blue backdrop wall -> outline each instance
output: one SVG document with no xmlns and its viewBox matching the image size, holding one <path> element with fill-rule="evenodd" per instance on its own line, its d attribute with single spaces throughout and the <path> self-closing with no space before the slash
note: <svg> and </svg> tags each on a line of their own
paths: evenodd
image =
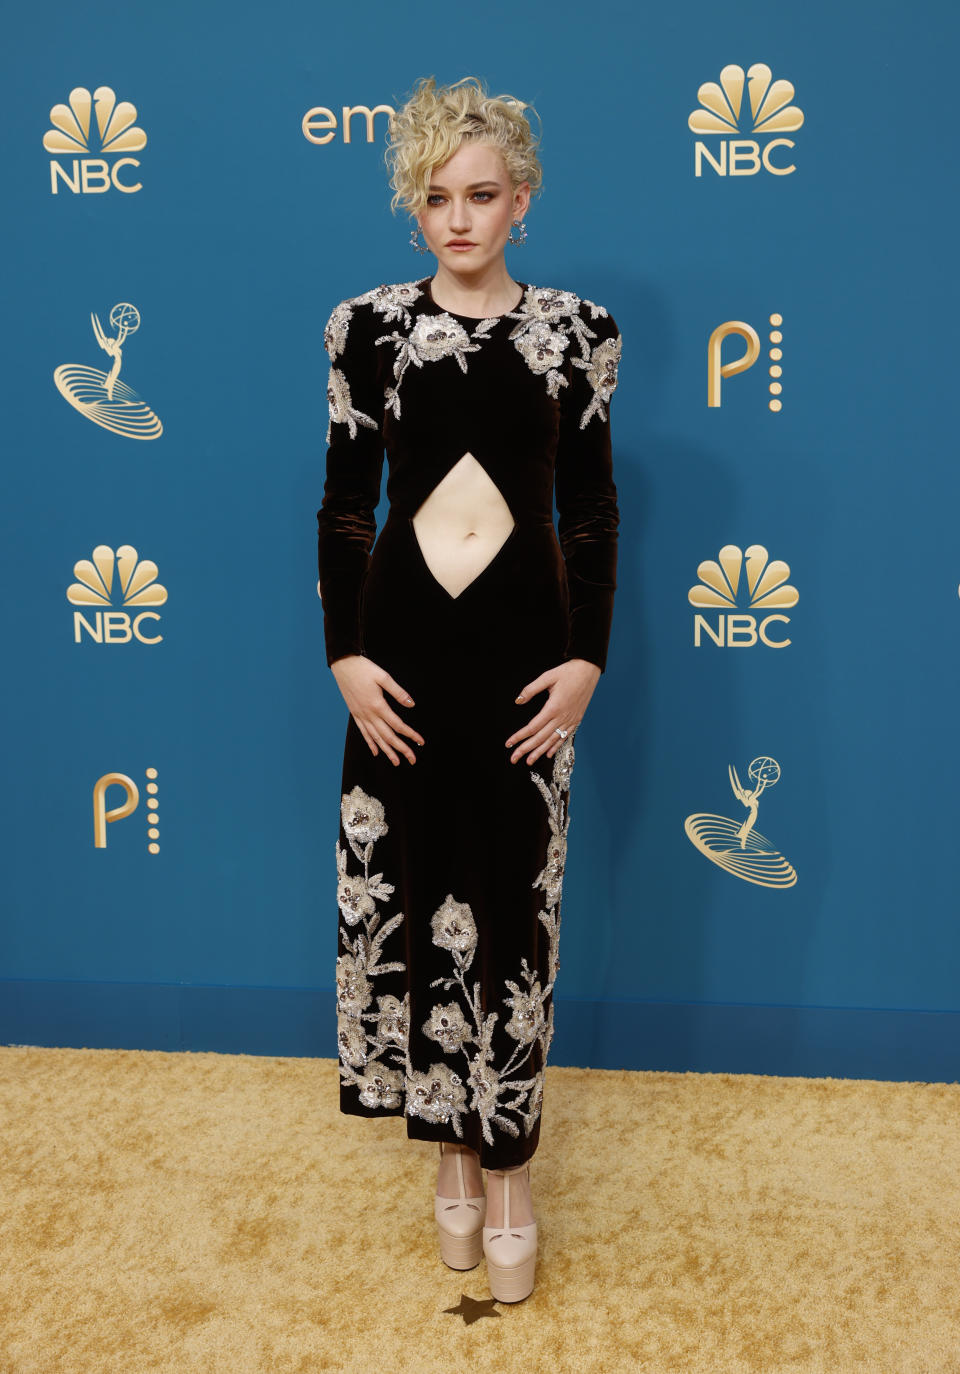
<svg viewBox="0 0 960 1374">
<path fill-rule="evenodd" d="M 949 148 L 957 8 L 814 0 L 803 7 L 488 2 L 485 6 L 184 3 L 71 6 L 58 2 L 8 18 L 3 235 L 6 603 L 4 861 L 0 1033 L 3 1042 L 335 1055 L 336 843 L 345 706 L 324 663 L 314 549 L 327 417 L 322 322 L 340 298 L 433 270 L 409 249 L 407 221 L 390 215 L 383 152 L 387 118 L 422 74 L 448 81 L 470 74 L 533 102 L 543 118 L 544 193 L 531 207 L 527 245 L 507 250 L 513 276 L 604 303 L 624 333 L 621 383 L 611 409 L 623 531 L 611 658 L 578 736 L 553 1063 L 956 1080 L 960 1054 L 960 922 L 956 905 L 959 472 L 954 430 L 957 187 Z"/>
</svg>

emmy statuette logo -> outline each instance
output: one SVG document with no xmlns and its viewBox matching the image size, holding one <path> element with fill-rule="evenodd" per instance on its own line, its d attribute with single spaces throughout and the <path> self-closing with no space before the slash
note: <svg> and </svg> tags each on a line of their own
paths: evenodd
<svg viewBox="0 0 960 1374">
<path fill-rule="evenodd" d="M 140 800 L 140 791 L 136 783 L 130 776 L 120 772 L 110 772 L 98 778 L 94 784 L 93 795 L 94 847 L 100 849 L 107 848 L 107 825 L 130 817 L 137 811 Z M 159 853 L 159 830 L 158 769 L 149 766 L 145 771 L 147 799 L 147 851 L 154 855 Z M 118 805 L 108 809 L 106 802 L 107 788 L 117 785 L 123 789 L 123 801 Z"/>
<path fill-rule="evenodd" d="M 719 550 L 718 561 L 704 560 L 697 569 L 698 583 L 689 589 L 688 600 L 693 607 L 702 609 L 723 608 L 713 621 L 698 610 L 694 620 L 694 646 L 700 648 L 703 633 L 719 648 L 753 647 L 760 641 L 769 648 L 782 649 L 791 644 L 793 640 L 783 637 L 783 630 L 775 638 L 774 626 L 789 626 L 790 618 L 781 612 L 796 605 L 799 599 L 798 590 L 787 583 L 791 568 L 781 560 L 769 560 L 766 548 L 760 545 L 749 546 L 744 554 L 738 546 L 728 545 Z M 734 611 L 740 605 L 748 606 L 748 611 Z M 768 612 L 758 618 L 753 611 Z M 745 561 L 746 577 L 741 581 Z"/>
<path fill-rule="evenodd" d="M 721 139 L 714 150 L 699 138 L 695 144 L 695 176 L 700 177 L 706 162 L 718 176 L 752 176 L 764 170 L 781 177 L 796 171 L 795 164 L 777 165 L 783 149 L 794 149 L 794 141 L 781 135 L 797 131 L 804 122 L 803 112 L 793 103 L 795 93 L 793 85 L 784 79 L 772 80 L 772 70 L 763 63 L 751 65 L 745 76 L 743 68 L 735 64 L 725 66 L 720 74 L 720 82 L 705 82 L 697 92 L 700 107 L 689 114 L 688 125 L 693 133 L 700 135 L 720 135 Z M 746 86 L 750 109 L 745 109 L 743 99 Z M 739 134 L 757 137 L 734 137 Z"/>
<path fill-rule="evenodd" d="M 797 881 L 796 871 L 781 853 L 755 827 L 761 794 L 780 780 L 780 764 L 772 758 L 761 755 L 748 765 L 748 778 L 752 786 L 743 786 L 733 765 L 729 765 L 728 772 L 733 794 L 746 810 L 747 814 L 741 823 L 723 816 L 701 813 L 688 816 L 683 827 L 692 844 L 711 861 L 742 880 L 766 887 L 781 889 L 793 886 Z"/>
<path fill-rule="evenodd" d="M 74 194 L 101 194 L 113 188 L 126 194 L 137 193 L 143 185 L 129 169 L 141 166 L 139 160 L 126 154 L 140 151 L 146 146 L 147 138 L 143 129 L 136 127 L 137 109 L 128 100 L 117 103 L 114 90 L 102 85 L 92 95 L 88 89 L 79 86 L 69 93 L 68 104 L 57 104 L 50 111 L 51 127 L 44 136 L 43 147 L 51 154 L 69 156 L 66 165 L 54 156 L 50 164 L 51 193 L 57 196 L 61 184 Z M 96 132 L 92 128 L 91 115 L 95 116 Z M 101 156 L 89 156 L 98 151 Z"/>
<path fill-rule="evenodd" d="M 727 321 L 717 326 L 711 333 L 708 343 L 708 407 L 721 407 L 721 382 L 753 367 L 760 357 L 761 347 L 759 335 L 751 324 L 741 321 Z M 774 412 L 782 410 L 782 366 L 783 316 L 776 312 L 769 316 L 770 331 L 768 335 L 769 344 L 768 389 L 770 396 L 767 407 Z M 741 357 L 723 362 L 723 343 L 732 336 L 744 338 L 746 346 Z"/>
<path fill-rule="evenodd" d="M 162 422 L 135 391 L 119 378 L 123 357 L 123 346 L 127 338 L 139 329 L 142 320 L 136 306 L 122 302 L 115 305 L 109 314 L 109 324 L 116 334 L 110 335 L 103 329 L 98 315 L 91 313 L 91 322 L 96 342 L 112 361 L 109 372 L 81 364 L 64 364 L 57 367 L 53 375 L 57 388 L 70 405 L 91 421 L 123 437 L 142 440 L 157 439 L 163 432 Z"/>
<path fill-rule="evenodd" d="M 139 607 L 155 608 L 167 603 L 167 589 L 157 581 L 158 571 L 156 563 L 139 559 L 137 550 L 131 546 L 121 546 L 115 551 L 104 544 L 93 549 L 92 560 L 82 559 L 75 564 L 73 571 L 78 581 L 70 585 L 65 595 L 72 606 L 90 608 L 86 611 L 74 610 L 74 642 L 79 644 L 84 637 L 98 644 L 125 644 L 136 640 L 144 644 L 158 644 L 164 639 L 161 633 L 147 634 L 148 629 L 157 630 L 161 618 L 155 609 L 135 609 Z M 121 607 L 125 609 L 99 609 L 103 607 Z M 132 616 L 126 608 L 135 608 Z"/>
</svg>

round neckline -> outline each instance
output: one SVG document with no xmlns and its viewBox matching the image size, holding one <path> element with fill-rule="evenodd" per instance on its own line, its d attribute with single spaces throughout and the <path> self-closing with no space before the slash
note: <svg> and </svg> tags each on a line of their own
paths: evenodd
<svg viewBox="0 0 960 1374">
<path fill-rule="evenodd" d="M 486 319 L 490 319 L 499 321 L 516 312 L 522 304 L 529 285 L 520 281 L 516 282 L 522 289 L 522 293 L 518 304 L 511 310 L 498 315 L 471 316 L 454 311 L 441 306 L 435 300 L 432 290 L 432 276 L 425 279 L 425 289 L 427 298 L 434 309 L 442 313 L 447 314 L 458 320 L 466 320 L 476 323 Z"/>
</svg>

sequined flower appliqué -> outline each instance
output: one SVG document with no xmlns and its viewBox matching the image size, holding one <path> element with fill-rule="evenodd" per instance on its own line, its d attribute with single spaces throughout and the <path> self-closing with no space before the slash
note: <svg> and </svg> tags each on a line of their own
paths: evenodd
<svg viewBox="0 0 960 1374">
<path fill-rule="evenodd" d="M 586 370 L 587 378 L 594 393 L 578 424 L 582 430 L 595 413 L 602 421 L 606 419 L 604 404 L 609 402 L 617 385 L 618 375 L 618 365 L 621 358 L 622 340 L 619 336 L 603 340 L 593 349 L 588 358 L 573 358 L 573 365 Z"/>
<path fill-rule="evenodd" d="M 375 312 L 383 317 L 384 323 L 397 322 L 409 330 L 412 319 L 411 307 L 423 294 L 418 284 L 414 282 L 392 284 L 382 284 L 358 296 L 341 301 L 332 312 L 324 329 L 324 346 L 332 363 L 342 354 L 346 346 L 350 324 L 358 306 L 370 305 Z"/>
<path fill-rule="evenodd" d="M 620 356 L 620 338 L 604 340 L 591 352 L 591 341 L 598 337 L 584 318 L 580 307 L 588 307 L 593 319 L 609 316 L 605 308 L 570 292 L 530 285 L 517 309 L 508 315 L 517 321 L 509 336 L 533 372 L 545 375 L 548 394 L 555 398 L 568 381 L 560 369 L 567 349 L 573 344 L 579 349 L 579 356 L 571 356 L 572 366 L 588 369 L 588 379 L 594 389 L 594 395 L 581 416 L 578 426 L 583 429 L 595 413 L 605 420 L 602 401 L 608 401 L 616 385 L 616 362 Z M 613 359 L 612 377 L 609 368 Z"/>
<path fill-rule="evenodd" d="M 426 1072 L 417 1072 L 407 1063 L 406 1112 L 432 1122 L 451 1123 L 458 1137 L 463 1135 L 462 1116 L 467 1111 L 478 1112 L 484 1141 L 494 1145 L 494 1126 L 514 1137 L 531 1132 L 541 1113 L 546 1059 L 553 1033 L 553 988 L 559 966 L 559 914 L 569 821 L 568 800 L 574 757 L 573 732 L 556 751 L 549 782 L 532 768 L 529 776 L 540 791 L 547 808 L 550 834 L 544 865 L 531 885 L 544 893 L 539 919 L 548 932 L 547 981 L 521 957 L 519 981 L 507 979 L 503 1005 L 511 1011 L 503 1029 L 517 1043 L 504 1063 L 495 1062 L 493 1031 L 501 1012 L 483 1010 L 480 981 L 467 982 L 479 941 L 476 923 L 470 906 L 449 893 L 431 917 L 432 942 L 450 954 L 454 972 L 429 984 L 460 991 L 456 1000 L 434 1004 L 421 1029 L 424 1036 L 435 1042 L 445 1056 L 462 1056 L 466 1062 L 461 1074 L 442 1059 L 432 1063 Z M 526 1068 L 536 1045 L 540 1047 L 537 1069 Z"/>
<path fill-rule="evenodd" d="M 404 961 L 384 958 L 384 947 L 406 918 L 400 911 L 381 924 L 380 904 L 387 902 L 395 887 L 384 880 L 383 874 L 370 872 L 375 843 L 389 831 L 382 803 L 357 785 L 341 798 L 341 818 L 347 849 L 337 839 L 338 905 L 348 927 L 360 927 L 353 937 L 340 928 L 341 951 L 336 962 L 338 1041 L 341 1083 L 354 1085 L 364 1107 L 392 1110 L 402 1108 L 409 1035 L 409 993 L 402 1000 L 391 994 L 379 995 L 374 1009 L 375 980 L 383 974 L 407 969 Z M 351 854 L 363 872 L 351 872 L 349 862 Z"/>
<path fill-rule="evenodd" d="M 482 320 L 470 335 L 459 322 L 446 312 L 436 314 L 421 315 L 407 335 L 397 331 L 377 338 L 376 344 L 393 343 L 396 350 L 393 371 L 396 385 L 386 392 L 385 408 L 391 410 L 397 419 L 401 415 L 400 386 L 408 365 L 422 367 L 425 363 L 453 356 L 463 373 L 468 372 L 466 354 L 478 351 L 481 345 L 476 340 L 484 337 L 495 320 Z"/>
<path fill-rule="evenodd" d="M 345 374 L 335 366 L 331 366 L 329 374 L 327 395 L 328 399 L 329 417 L 326 438 L 328 446 L 331 439 L 331 428 L 333 423 L 342 423 L 347 425 L 351 439 L 356 437 L 359 424 L 376 430 L 378 424 L 368 415 L 353 407 L 349 385 Z"/>
<path fill-rule="evenodd" d="M 383 284 L 354 299 L 356 304 L 368 303 L 388 323 L 396 320 L 409 328 L 411 320 L 411 308 L 415 301 L 423 294 L 416 282 L 394 284 Z"/>
<path fill-rule="evenodd" d="M 502 316 L 478 320 L 469 332 L 460 320 L 445 311 L 418 313 L 414 305 L 429 294 L 425 281 L 384 284 L 337 304 L 325 327 L 324 340 L 332 364 L 328 389 L 331 421 L 347 424 L 351 439 L 356 437 L 359 427 L 377 427 L 377 421 L 352 405 L 348 383 L 342 371 L 332 366 L 345 350 L 350 325 L 357 307 L 368 306 L 386 323 L 396 324 L 395 330 L 377 337 L 374 345 L 393 344 L 393 385 L 384 387 L 384 410 L 401 419 L 401 383 L 408 367 L 453 358 L 463 373 L 468 372 L 468 355 L 479 350 L 501 318 L 515 322 L 508 336 L 533 374 L 543 377 L 549 395 L 555 399 L 569 383 L 567 362 L 586 371 L 592 394 L 579 419 L 579 427 L 584 429 L 595 414 L 604 422 L 606 407 L 617 384 L 617 368 L 621 354 L 620 335 L 597 342 L 597 333 L 586 320 L 587 310 L 592 320 L 609 317 L 606 308 L 566 290 L 528 285 L 517 309 Z"/>
<path fill-rule="evenodd" d="M 325 443 L 330 444 L 332 423 L 346 423 L 351 440 L 357 437 L 358 426 L 377 428 L 377 421 L 352 405 L 349 385 L 343 370 L 334 366 L 346 348 L 350 325 L 358 306 L 368 305 L 387 322 L 396 322 L 409 330 L 412 320 L 411 307 L 423 293 L 416 282 L 383 284 L 361 295 L 341 301 L 333 310 L 324 328 L 324 346 L 329 356 L 330 366 L 328 385 L 329 420 Z"/>
<path fill-rule="evenodd" d="M 569 345 L 569 339 L 562 332 L 551 329 L 546 323 L 530 326 L 516 340 L 516 345 L 533 373 L 547 373 L 549 394 L 556 395 L 560 385 L 566 383 L 557 369 L 563 363 L 563 356 Z"/>
</svg>

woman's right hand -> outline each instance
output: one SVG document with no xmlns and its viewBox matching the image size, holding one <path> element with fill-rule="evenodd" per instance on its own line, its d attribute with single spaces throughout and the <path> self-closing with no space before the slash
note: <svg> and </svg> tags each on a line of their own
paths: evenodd
<svg viewBox="0 0 960 1374">
<path fill-rule="evenodd" d="M 378 753 L 378 744 L 395 765 L 399 765 L 398 750 L 413 764 L 417 756 L 399 735 L 406 735 L 421 745 L 425 742 L 419 732 L 405 722 L 387 701 L 383 691 L 388 692 L 400 702 L 409 706 L 414 704 L 412 697 L 389 673 L 364 655 L 353 654 L 335 660 L 330 667 L 352 716 L 375 757 Z"/>
</svg>

